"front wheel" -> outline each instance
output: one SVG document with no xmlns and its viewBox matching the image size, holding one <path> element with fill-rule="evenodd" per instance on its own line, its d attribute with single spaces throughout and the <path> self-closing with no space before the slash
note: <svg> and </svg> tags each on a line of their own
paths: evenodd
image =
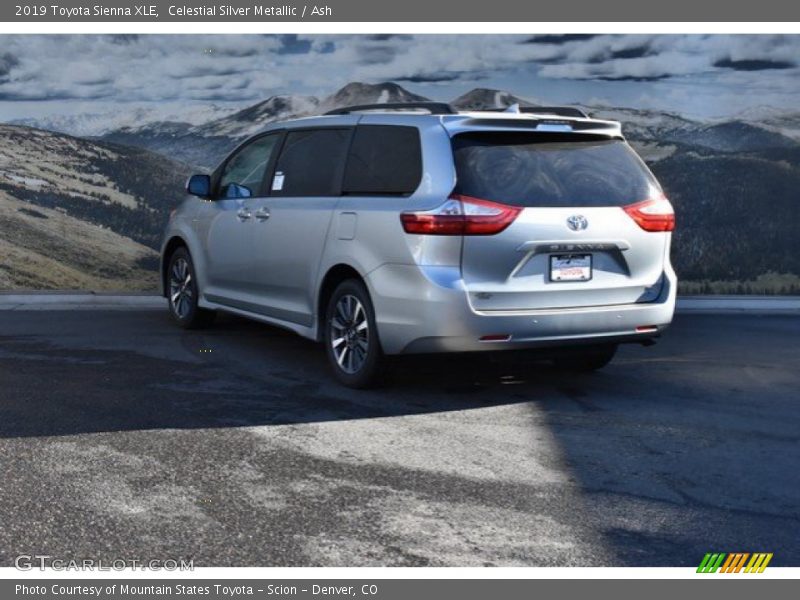
<svg viewBox="0 0 800 600">
<path fill-rule="evenodd" d="M 361 281 L 351 279 L 343 282 L 336 288 L 327 305 L 324 324 L 324 341 L 329 362 L 337 379 L 346 386 L 361 389 L 373 387 L 381 382 L 385 366 L 385 358 L 378 338 L 374 310 L 368 291 Z"/>
<path fill-rule="evenodd" d="M 213 311 L 198 307 L 199 290 L 192 260 L 188 250 L 179 247 L 170 257 L 167 274 L 167 290 L 170 312 L 173 319 L 180 327 L 187 329 L 194 329 L 210 325 L 217 314 Z"/>
</svg>

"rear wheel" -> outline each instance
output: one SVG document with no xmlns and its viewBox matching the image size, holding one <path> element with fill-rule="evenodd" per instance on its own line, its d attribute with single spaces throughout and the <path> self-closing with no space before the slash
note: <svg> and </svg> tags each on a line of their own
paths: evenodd
<svg viewBox="0 0 800 600">
<path fill-rule="evenodd" d="M 384 372 L 385 360 L 377 334 L 374 311 L 368 291 L 361 281 L 351 279 L 343 282 L 336 288 L 327 305 L 324 324 L 324 341 L 329 362 L 337 379 L 346 386 L 362 389 L 376 386 L 381 382 Z"/>
<path fill-rule="evenodd" d="M 591 346 L 574 350 L 559 356 L 554 359 L 554 364 L 558 369 L 580 372 L 589 372 L 601 369 L 609 364 L 615 356 L 618 346 L 615 344 L 605 344 L 607 345 Z"/>
<path fill-rule="evenodd" d="M 216 312 L 211 310 L 203 309 L 198 306 L 199 291 L 194 268 L 189 251 L 185 248 L 178 248 L 170 258 L 167 273 L 167 293 L 170 312 L 173 319 L 180 327 L 187 329 L 201 328 L 210 325 L 216 316 Z"/>
</svg>

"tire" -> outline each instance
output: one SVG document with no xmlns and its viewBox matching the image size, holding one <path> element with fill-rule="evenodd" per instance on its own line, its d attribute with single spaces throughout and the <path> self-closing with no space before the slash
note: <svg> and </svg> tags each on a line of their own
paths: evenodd
<svg viewBox="0 0 800 600">
<path fill-rule="evenodd" d="M 361 281 L 354 279 L 348 279 L 339 284 L 328 301 L 325 313 L 323 338 L 329 363 L 338 381 L 351 388 L 364 389 L 378 386 L 384 379 L 386 359 L 383 353 L 378 336 L 373 305 L 367 289 Z"/>
<path fill-rule="evenodd" d="M 199 291 L 193 263 L 187 248 L 178 248 L 170 257 L 166 277 L 166 290 L 170 313 L 177 325 L 185 329 L 195 329 L 209 326 L 216 316 L 216 312 L 211 310 L 203 309 L 198 306 Z"/>
<path fill-rule="evenodd" d="M 615 343 L 597 346 L 590 346 L 585 348 L 577 349 L 566 354 L 555 358 L 554 363 L 557 368 L 565 371 L 582 372 L 589 372 L 596 371 L 603 368 L 609 364 L 615 356 L 618 347 Z"/>
</svg>

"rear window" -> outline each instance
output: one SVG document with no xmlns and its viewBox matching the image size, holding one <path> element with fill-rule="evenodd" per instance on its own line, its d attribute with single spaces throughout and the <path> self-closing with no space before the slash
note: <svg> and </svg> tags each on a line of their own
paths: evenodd
<svg viewBox="0 0 800 600">
<path fill-rule="evenodd" d="M 576 206 L 586 207 L 619 206 L 646 199 L 660 189 L 655 179 L 633 150 L 622 140 L 575 138 L 573 134 L 561 135 L 549 135 L 514 132 L 507 133 L 477 132 L 454 136 L 453 146 L 457 175 L 457 193 L 518 206 L 533 207 L 553 207 Z"/>
<path fill-rule="evenodd" d="M 347 164 L 343 187 L 343 193 L 354 195 L 402 195 L 414 193 L 419 184 L 422 172 L 422 165 L 419 133 L 416 127 L 403 126 L 361 125 L 356 128 Z"/>
</svg>

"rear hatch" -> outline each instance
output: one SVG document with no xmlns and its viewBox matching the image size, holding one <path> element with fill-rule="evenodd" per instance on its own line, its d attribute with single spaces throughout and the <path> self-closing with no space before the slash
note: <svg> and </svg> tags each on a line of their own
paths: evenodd
<svg viewBox="0 0 800 600">
<path fill-rule="evenodd" d="M 502 311 L 589 307 L 652 301 L 658 297 L 661 288 L 669 236 L 675 221 L 672 210 L 653 175 L 625 141 L 600 136 L 524 131 L 481 131 L 456 134 L 452 140 L 458 182 L 453 197 L 463 202 L 465 214 L 471 202 L 485 212 L 487 206 L 511 207 L 513 221 L 499 232 L 463 236 L 462 275 L 474 309 L 482 311 Z"/>
</svg>

